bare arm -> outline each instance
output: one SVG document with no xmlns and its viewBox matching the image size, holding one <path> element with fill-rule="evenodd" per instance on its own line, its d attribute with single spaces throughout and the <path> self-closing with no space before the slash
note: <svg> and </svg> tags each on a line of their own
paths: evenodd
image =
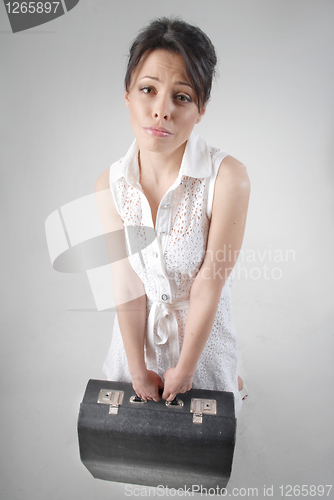
<svg viewBox="0 0 334 500">
<path fill-rule="evenodd" d="M 239 254 L 244 234 L 250 189 L 250 184 L 245 166 L 231 156 L 227 156 L 222 162 L 217 178 L 215 188 L 211 221 L 206 255 L 198 274 L 192 286 L 190 296 L 190 306 L 185 328 L 185 333 L 182 348 L 177 366 L 168 370 L 164 373 L 165 383 L 165 389 L 162 397 L 171 400 L 179 393 L 183 393 L 191 388 L 193 376 L 199 359 L 210 334 L 217 309 L 223 285 L 231 272 Z M 222 255 L 226 256 L 222 260 Z"/>
<path fill-rule="evenodd" d="M 159 400 L 158 388 L 163 385 L 160 377 L 154 372 L 146 370 L 144 355 L 144 345 L 146 322 L 146 297 L 143 283 L 133 269 L 126 255 L 125 239 L 122 235 L 123 225 L 122 220 L 117 212 L 109 186 L 109 168 L 101 174 L 96 183 L 95 188 L 96 202 L 106 238 L 107 251 L 109 255 L 113 278 L 114 294 L 116 305 L 118 320 L 127 357 L 129 369 L 132 379 L 133 387 L 137 395 L 145 399 Z M 113 263 L 114 254 L 125 257 Z"/>
</svg>

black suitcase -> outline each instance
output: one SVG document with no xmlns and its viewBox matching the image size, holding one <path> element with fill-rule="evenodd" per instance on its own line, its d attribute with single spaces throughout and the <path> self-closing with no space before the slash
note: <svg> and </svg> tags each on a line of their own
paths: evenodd
<svg viewBox="0 0 334 500">
<path fill-rule="evenodd" d="M 162 486 L 170 488 L 190 488 L 194 491 L 198 491 L 197 487 L 225 489 L 231 473 L 236 433 L 236 424 L 233 393 L 193 389 L 184 394 L 179 394 L 172 404 L 166 405 L 166 400 L 139 402 L 130 383 L 95 380 L 89 380 L 80 409 L 78 421 L 78 434 L 81 460 L 95 478 L 119 482 L 150 486 Z"/>
</svg>

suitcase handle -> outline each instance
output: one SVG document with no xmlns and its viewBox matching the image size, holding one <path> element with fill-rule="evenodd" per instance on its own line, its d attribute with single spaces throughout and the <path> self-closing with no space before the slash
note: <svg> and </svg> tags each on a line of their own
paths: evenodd
<svg viewBox="0 0 334 500">
<path fill-rule="evenodd" d="M 147 403 L 147 400 L 145 400 L 136 395 L 134 395 L 130 397 L 130 403 L 139 404 L 143 404 Z"/>
<path fill-rule="evenodd" d="M 130 401 L 131 403 L 138 404 L 142 404 L 147 403 L 147 400 L 145 400 L 141 398 L 135 394 L 136 395 L 131 396 Z M 175 397 L 172 401 L 167 401 L 165 402 L 166 406 L 183 406 L 183 402 Z M 162 396 L 164 388 L 159 388 L 159 395 Z"/>
<path fill-rule="evenodd" d="M 184 405 L 183 401 L 180 400 L 175 397 L 172 401 L 167 401 L 165 402 L 166 406 L 182 406 Z M 163 388 L 159 388 L 159 393 L 160 397 L 162 395 L 164 390 Z"/>
</svg>

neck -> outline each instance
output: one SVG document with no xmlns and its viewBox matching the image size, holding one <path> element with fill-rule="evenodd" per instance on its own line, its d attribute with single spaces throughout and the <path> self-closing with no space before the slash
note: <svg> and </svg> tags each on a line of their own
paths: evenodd
<svg viewBox="0 0 334 500">
<path fill-rule="evenodd" d="M 141 178 L 149 178 L 157 184 L 164 182 L 168 178 L 177 177 L 181 164 L 186 144 L 184 142 L 179 148 L 174 151 L 166 153 L 161 153 L 144 150 L 140 150 L 138 158 Z"/>
</svg>

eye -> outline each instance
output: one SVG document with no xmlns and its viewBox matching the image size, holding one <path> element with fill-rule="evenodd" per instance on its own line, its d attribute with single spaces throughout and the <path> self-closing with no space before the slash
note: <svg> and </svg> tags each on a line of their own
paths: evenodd
<svg viewBox="0 0 334 500">
<path fill-rule="evenodd" d="M 177 100 L 181 102 L 192 102 L 192 99 L 187 95 L 183 94 L 179 94 L 175 96 L 176 100 Z"/>
<path fill-rule="evenodd" d="M 154 88 L 149 86 L 147 87 L 141 87 L 139 90 L 144 93 L 146 94 L 150 94 L 154 93 Z"/>
</svg>

